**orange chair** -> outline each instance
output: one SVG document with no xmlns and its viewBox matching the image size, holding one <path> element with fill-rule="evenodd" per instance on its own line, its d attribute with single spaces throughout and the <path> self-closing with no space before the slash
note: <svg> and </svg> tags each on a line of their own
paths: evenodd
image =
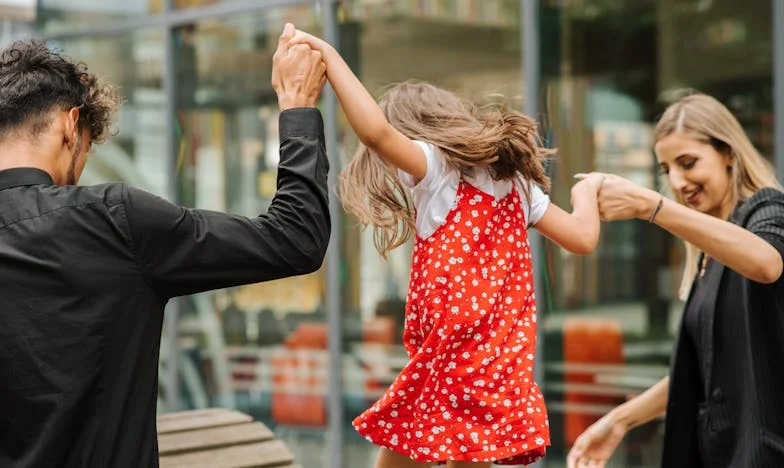
<svg viewBox="0 0 784 468">
<path fill-rule="evenodd" d="M 391 317 L 377 317 L 363 324 L 362 329 L 362 339 L 363 343 L 374 343 L 390 345 L 394 344 L 397 338 L 396 334 L 397 332 L 395 320 Z"/>
<path fill-rule="evenodd" d="M 395 318 L 387 316 L 380 316 L 363 324 L 362 329 L 362 342 L 366 345 L 380 345 L 385 348 L 390 347 L 396 342 L 397 336 L 397 330 Z M 368 376 L 365 380 L 365 388 L 369 396 L 368 400 L 368 404 L 372 404 L 389 384 L 389 382 L 382 382 L 373 376 L 380 375 L 384 375 L 390 373 L 388 364 L 381 364 L 373 368 L 365 365 L 365 370 Z"/>
<path fill-rule="evenodd" d="M 272 380 L 271 411 L 273 420 L 282 424 L 302 426 L 325 427 L 327 415 L 325 400 L 326 390 L 327 348 L 327 326 L 322 323 L 303 323 L 285 340 L 284 347 L 276 349 L 271 358 Z"/>
<path fill-rule="evenodd" d="M 620 325 L 615 320 L 596 318 L 572 318 L 566 320 L 563 326 L 563 359 L 568 369 L 568 364 L 624 364 L 622 331 Z M 577 411 L 567 411 L 564 417 L 564 441 L 567 447 L 571 446 L 579 435 L 599 418 L 599 415 L 582 413 Z M 592 404 L 615 405 L 623 401 L 621 397 L 589 394 L 576 390 L 567 390 L 564 395 L 565 404 Z M 569 384 L 595 383 L 595 372 L 567 370 L 564 374 L 564 383 Z"/>
</svg>

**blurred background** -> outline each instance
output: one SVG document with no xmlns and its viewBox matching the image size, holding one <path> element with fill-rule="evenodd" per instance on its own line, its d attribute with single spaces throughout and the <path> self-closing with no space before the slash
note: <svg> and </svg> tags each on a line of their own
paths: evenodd
<svg viewBox="0 0 784 468">
<path fill-rule="evenodd" d="M 513 106 L 537 116 L 549 145 L 560 150 L 547 169 L 553 180 L 552 199 L 567 208 L 574 172 L 610 171 L 661 190 L 650 136 L 655 120 L 681 87 L 691 87 L 716 96 L 736 114 L 759 150 L 784 170 L 784 128 L 773 119 L 784 106 L 784 88 L 773 84 L 784 78 L 784 52 L 773 44 L 784 42 L 784 13 L 778 0 L 289 0 L 0 0 L 0 46 L 31 35 L 42 39 L 121 87 L 127 101 L 118 118 L 118 134 L 96 148 L 81 183 L 125 181 L 184 205 L 254 216 L 265 209 L 275 192 L 278 146 L 276 97 L 270 85 L 271 58 L 285 21 L 333 41 L 371 92 L 407 78 L 425 79 L 477 100 L 506 98 Z M 332 248 L 322 270 L 312 275 L 191 296 L 173 301 L 167 315 L 160 365 L 159 412 L 215 406 L 237 408 L 268 424 L 291 448 L 304 468 L 372 468 L 376 449 L 356 434 L 349 421 L 376 400 L 407 360 L 400 341 L 411 245 L 399 248 L 384 263 L 373 248 L 372 238 L 336 205 Z M 567 254 L 533 234 L 540 310 L 537 379 L 546 394 L 554 444 L 539 466 L 562 467 L 568 447 L 583 429 L 613 407 L 665 376 L 682 305 L 675 297 L 683 260 L 681 245 L 664 232 L 639 220 L 604 225 L 599 250 L 586 258 Z M 613 466 L 658 467 L 663 422 L 657 420 L 632 432 L 614 458 Z M 350 157 L 357 143 L 331 93 L 324 93 L 321 104 L 334 171 Z"/>
</svg>

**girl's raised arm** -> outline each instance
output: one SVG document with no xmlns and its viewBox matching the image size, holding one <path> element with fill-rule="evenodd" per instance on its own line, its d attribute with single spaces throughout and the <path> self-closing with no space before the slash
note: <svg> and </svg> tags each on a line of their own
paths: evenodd
<svg viewBox="0 0 784 468">
<path fill-rule="evenodd" d="M 324 40 L 298 30 L 289 44 L 307 43 L 312 49 L 320 51 L 327 68 L 327 77 L 352 128 L 361 142 L 396 167 L 410 174 L 418 181 L 424 178 L 427 166 L 426 157 L 422 148 L 396 129 L 388 122 L 381 109 L 373 98 L 336 50 Z"/>
</svg>

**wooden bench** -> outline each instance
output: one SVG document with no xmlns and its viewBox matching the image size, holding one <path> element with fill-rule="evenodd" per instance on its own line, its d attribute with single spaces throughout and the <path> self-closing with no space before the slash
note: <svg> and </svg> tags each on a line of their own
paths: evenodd
<svg viewBox="0 0 784 468">
<path fill-rule="evenodd" d="M 295 463 L 293 455 L 281 440 L 276 440 L 273 432 L 262 423 L 253 421 L 252 417 L 238 411 L 216 408 L 163 414 L 157 417 L 160 468 L 303 468 Z"/>
</svg>

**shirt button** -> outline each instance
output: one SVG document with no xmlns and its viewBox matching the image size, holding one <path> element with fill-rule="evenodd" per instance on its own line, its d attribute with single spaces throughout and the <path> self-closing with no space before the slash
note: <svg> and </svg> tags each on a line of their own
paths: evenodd
<svg viewBox="0 0 784 468">
<path fill-rule="evenodd" d="M 713 401 L 718 403 L 719 402 L 723 401 L 723 393 L 721 389 L 719 388 L 715 388 L 712 392 L 712 397 Z"/>
</svg>

